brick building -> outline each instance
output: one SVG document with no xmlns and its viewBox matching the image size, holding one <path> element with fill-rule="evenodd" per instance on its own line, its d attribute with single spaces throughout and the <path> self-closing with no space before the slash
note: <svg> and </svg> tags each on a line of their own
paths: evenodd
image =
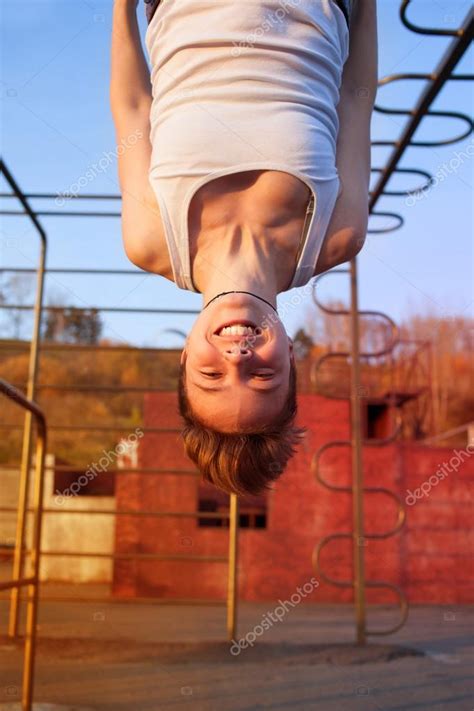
<svg viewBox="0 0 474 711">
<path fill-rule="evenodd" d="M 402 587 L 411 603 L 457 603 L 473 601 L 472 533 L 472 508 L 469 487 L 474 478 L 474 448 L 429 447 L 416 441 L 402 440 L 383 447 L 363 446 L 365 486 L 384 486 L 399 494 L 404 499 L 424 484 L 417 500 L 408 498 L 406 525 L 399 535 L 383 540 L 364 540 L 367 578 L 392 582 Z M 273 600 L 290 594 L 317 574 L 311 562 L 315 545 L 327 534 L 351 530 L 352 507 L 350 494 L 330 491 L 317 482 L 311 470 L 312 455 L 327 441 L 349 438 L 349 406 L 346 400 L 333 400 L 314 394 L 300 394 L 299 399 L 299 422 L 307 428 L 307 438 L 288 468 L 269 495 L 242 501 L 239 546 L 239 595 L 242 600 Z M 228 533 L 226 519 L 199 520 L 193 517 L 116 517 L 116 551 L 176 555 L 176 560 L 133 561 L 121 559 L 115 562 L 113 586 L 115 595 L 128 597 L 153 595 L 171 599 L 226 599 Z M 185 457 L 178 433 L 150 433 L 141 440 L 138 455 L 138 468 L 155 467 L 188 472 L 150 476 L 138 472 L 120 476 L 116 483 L 117 508 L 145 511 L 226 512 L 229 500 L 191 474 L 192 465 Z M 144 427 L 179 428 L 175 392 L 146 394 Z M 384 494 L 365 494 L 366 532 L 382 532 L 395 525 L 397 510 L 395 502 Z M 323 562 L 326 571 L 335 579 L 351 579 L 351 543 L 335 541 L 325 550 Z M 328 453 L 321 461 L 324 478 L 336 484 L 350 484 L 351 468 L 349 448 L 339 448 Z M 364 427 L 368 436 L 380 437 L 394 413 L 375 403 Z M 306 599 L 314 601 L 349 601 L 352 592 L 321 583 Z M 369 602 L 388 602 L 394 599 L 388 591 L 375 589 L 369 593 Z M 190 553 L 204 559 L 192 562 L 178 559 Z"/>
</svg>

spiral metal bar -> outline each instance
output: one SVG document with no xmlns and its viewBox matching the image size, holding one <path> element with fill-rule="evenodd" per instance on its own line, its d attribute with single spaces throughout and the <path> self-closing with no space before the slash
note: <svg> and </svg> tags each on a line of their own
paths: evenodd
<svg viewBox="0 0 474 711">
<path fill-rule="evenodd" d="M 379 495 L 387 496 L 395 502 L 397 507 L 397 513 L 395 522 L 392 527 L 384 531 L 375 533 L 364 532 L 363 536 L 355 541 L 359 547 L 364 546 L 366 540 L 384 540 L 398 534 L 403 527 L 406 517 L 406 511 L 402 500 L 396 493 L 385 487 L 374 487 L 364 486 L 362 492 L 366 495 Z M 321 561 L 323 551 L 334 541 L 346 540 L 354 542 L 354 536 L 354 532 L 347 531 L 326 535 L 316 546 L 313 553 L 313 563 L 318 572 L 320 578 L 327 583 L 345 589 L 355 587 L 355 580 L 339 580 L 326 573 Z M 408 602 L 405 595 L 399 586 L 386 581 L 372 580 L 365 579 L 364 583 L 367 588 L 388 589 L 394 592 L 398 601 L 400 612 L 398 623 L 386 629 L 374 629 L 366 628 L 365 635 L 382 636 L 392 634 L 402 627 L 408 617 Z M 351 440 L 336 440 L 325 444 L 319 448 L 313 457 L 311 468 L 313 473 L 320 484 L 329 490 L 335 492 L 353 493 L 353 486 L 336 484 L 329 481 L 322 475 L 321 459 L 326 452 L 343 447 L 351 448 L 352 444 Z M 401 425 L 401 417 L 397 412 L 396 423 L 392 433 L 388 437 L 378 440 L 363 440 L 364 446 L 379 447 L 385 446 L 395 441 L 400 433 Z"/>
<path fill-rule="evenodd" d="M 361 447 L 382 447 L 394 442 L 401 432 L 401 414 L 397 412 L 394 429 L 387 438 L 362 440 L 360 409 L 363 392 L 360 383 L 360 360 L 392 354 L 400 340 L 396 324 L 384 313 L 359 311 L 357 301 L 357 266 L 354 258 L 350 270 L 338 269 L 322 275 L 314 283 L 315 287 L 326 274 L 349 273 L 351 278 L 351 309 L 331 309 L 319 300 L 314 289 L 313 298 L 315 305 L 327 314 L 351 317 L 352 344 L 350 350 L 327 353 L 317 360 L 311 371 L 311 382 L 317 387 L 322 365 L 333 359 L 342 358 L 351 364 L 351 440 L 333 440 L 319 448 L 313 457 L 311 468 L 318 482 L 328 490 L 338 494 L 345 493 L 352 495 L 354 516 L 352 531 L 337 532 L 324 537 L 314 548 L 313 563 L 322 581 L 343 589 L 353 589 L 356 614 L 357 642 L 364 645 L 367 635 L 386 635 L 394 633 L 402 627 L 408 617 L 408 602 L 403 592 L 397 585 L 383 580 L 366 580 L 363 549 L 367 540 L 385 540 L 399 533 L 405 522 L 406 512 L 401 498 L 388 488 L 364 486 Z M 383 114 L 408 116 L 409 120 L 398 140 L 375 140 L 371 146 L 387 146 L 393 148 L 385 167 L 373 169 L 379 176 L 369 196 L 369 211 L 371 216 L 394 218 L 396 224 L 383 228 L 370 228 L 369 233 L 384 233 L 393 232 L 404 224 L 403 216 L 394 212 L 374 210 L 381 196 L 406 196 L 426 191 L 434 179 L 427 171 L 399 167 L 400 160 L 410 146 L 424 147 L 445 146 L 458 142 L 472 133 L 473 123 L 468 115 L 459 112 L 431 110 L 432 105 L 446 83 L 451 80 L 466 81 L 473 77 L 466 74 L 454 74 L 454 69 L 468 48 L 474 32 L 474 10 L 470 9 L 460 29 L 423 28 L 407 19 L 407 10 L 411 0 L 402 0 L 400 14 L 403 24 L 411 31 L 426 35 L 453 36 L 452 41 L 434 72 L 427 74 L 414 73 L 394 74 L 381 79 L 379 87 L 401 80 L 423 80 L 428 83 L 414 108 L 410 110 L 384 107 L 376 104 L 375 110 Z M 392 591 L 396 597 L 400 612 L 399 621 L 388 629 L 373 629 L 367 626 L 365 593 L 366 589 L 383 589 Z M 396 503 L 397 511 L 394 525 L 381 532 L 366 533 L 363 523 L 363 503 L 365 496 L 387 496 Z M 354 573 L 351 580 L 338 580 L 325 571 L 321 560 L 323 551 L 334 541 L 348 541 L 352 543 Z M 320 465 L 323 454 L 338 448 L 352 448 L 352 483 L 344 486 L 324 479 Z M 385 319 L 391 330 L 391 336 L 382 348 L 371 353 L 359 351 L 359 318 L 368 315 Z M 414 134 L 426 116 L 458 119 L 466 124 L 465 130 L 454 137 L 428 141 L 414 140 Z M 390 179 L 396 173 L 420 174 L 427 180 L 424 184 L 410 191 L 386 190 Z M 347 395 L 341 396 L 332 394 L 328 397 L 348 400 Z"/>
</svg>

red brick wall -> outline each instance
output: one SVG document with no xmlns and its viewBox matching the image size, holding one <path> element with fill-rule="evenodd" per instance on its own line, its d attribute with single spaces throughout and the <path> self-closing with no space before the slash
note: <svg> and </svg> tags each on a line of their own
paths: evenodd
<svg viewBox="0 0 474 711">
<path fill-rule="evenodd" d="M 286 472 L 269 495 L 266 530 L 240 530 L 239 593 L 243 600 L 267 600 L 289 596 L 312 577 L 319 577 L 312 564 L 313 547 L 327 534 L 352 530 L 352 495 L 329 491 L 318 482 L 311 470 L 311 460 L 318 447 L 332 439 L 346 439 L 349 435 L 349 408 L 345 401 L 328 400 L 318 395 L 299 395 L 299 420 L 308 430 L 307 438 Z M 469 556 L 472 552 L 471 505 L 467 486 L 474 478 L 474 457 L 465 455 L 463 464 L 432 487 L 429 493 L 407 508 L 407 523 L 402 532 L 389 540 L 363 540 L 368 578 L 383 579 L 402 586 L 412 602 L 467 602 L 473 600 L 473 574 Z M 176 555 L 178 560 L 145 562 L 118 561 L 114 573 L 114 591 L 117 595 L 139 596 L 156 595 L 166 598 L 225 599 L 227 566 L 225 562 L 191 562 L 178 559 L 184 555 L 223 557 L 227 555 L 228 535 L 225 529 L 199 527 L 192 517 L 135 518 L 118 516 L 116 531 L 116 551 Z M 414 491 L 454 455 L 450 448 L 430 448 L 407 442 L 380 448 L 364 447 L 365 485 L 388 487 L 405 498 L 407 490 Z M 192 476 L 169 474 L 156 476 L 132 474 L 120 477 L 117 489 L 117 507 L 148 511 L 196 511 L 198 480 Z M 139 466 L 189 470 L 193 467 L 185 457 L 179 435 L 149 433 L 140 441 Z M 145 427 L 179 427 L 175 393 L 154 393 L 146 396 Z M 384 495 L 367 493 L 365 497 L 366 533 L 382 532 L 395 525 L 396 507 L 392 499 Z M 337 579 L 349 579 L 351 574 L 351 542 L 337 541 L 328 546 L 323 555 L 324 570 Z M 321 461 L 321 469 L 326 479 L 339 485 L 350 484 L 350 448 L 339 448 L 327 453 Z M 322 583 L 306 598 L 316 601 L 349 601 L 353 593 Z M 377 589 L 368 593 L 371 601 L 393 601 L 391 593 Z"/>
</svg>

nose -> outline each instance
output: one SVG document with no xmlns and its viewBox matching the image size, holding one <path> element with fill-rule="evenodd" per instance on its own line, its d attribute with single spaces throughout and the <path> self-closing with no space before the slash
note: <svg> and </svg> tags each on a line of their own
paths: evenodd
<svg viewBox="0 0 474 711">
<path fill-rule="evenodd" d="M 252 357 L 252 349 L 248 347 L 245 343 L 234 343 L 225 348 L 223 352 L 224 358 L 230 362 L 235 363 L 239 363 L 247 360 Z"/>
</svg>

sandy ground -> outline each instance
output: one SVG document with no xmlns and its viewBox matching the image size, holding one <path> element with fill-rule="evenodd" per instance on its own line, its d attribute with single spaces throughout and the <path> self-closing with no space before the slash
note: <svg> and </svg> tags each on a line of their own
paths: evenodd
<svg viewBox="0 0 474 711">
<path fill-rule="evenodd" d="M 412 607 L 406 627 L 390 637 L 372 637 L 366 649 L 354 647 L 353 609 L 349 606 L 302 604 L 291 610 L 258 637 L 254 646 L 239 651 L 225 642 L 225 608 L 221 606 L 175 606 L 158 604 L 43 602 L 40 611 L 35 700 L 35 711 L 81 711 L 85 709 L 107 711 L 150 711 L 188 709 L 195 711 L 256 711 L 260 709 L 285 709 L 299 711 L 418 711 L 474 711 L 473 681 L 474 607 Z M 5 635 L 0 638 L 0 711 L 19 711 L 23 645 L 11 641 Z M 241 604 L 238 636 L 248 640 L 264 615 L 274 610 L 277 604 Z M 371 626 L 387 626 L 395 615 L 382 607 L 370 610 Z M 1 630 L 6 631 L 7 602 L 0 601 Z"/>
</svg>

